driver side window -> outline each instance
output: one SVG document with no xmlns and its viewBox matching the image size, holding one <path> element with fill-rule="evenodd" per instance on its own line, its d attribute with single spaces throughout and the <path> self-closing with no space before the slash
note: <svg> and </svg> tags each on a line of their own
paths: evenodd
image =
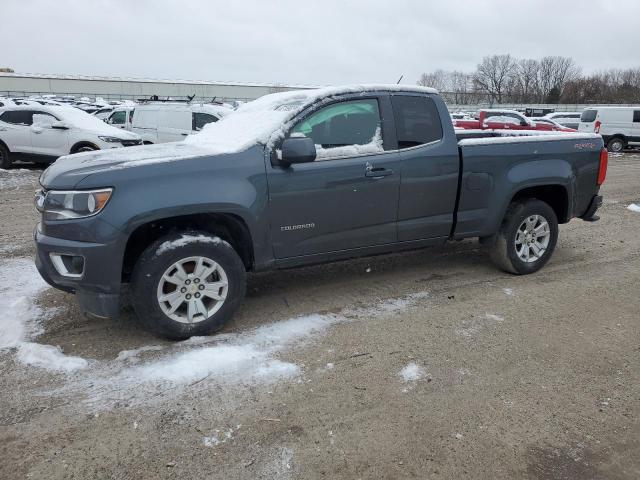
<svg viewBox="0 0 640 480">
<path fill-rule="evenodd" d="M 377 99 L 362 99 L 335 103 L 327 106 L 313 113 L 301 121 L 292 129 L 290 136 L 303 136 L 312 138 L 316 146 L 316 161 L 335 158 L 382 152 L 383 148 L 380 114 Z"/>
<path fill-rule="evenodd" d="M 110 124 L 119 125 L 124 125 L 126 121 L 126 112 L 124 111 L 115 111 L 109 118 L 109 122 Z"/>
</svg>

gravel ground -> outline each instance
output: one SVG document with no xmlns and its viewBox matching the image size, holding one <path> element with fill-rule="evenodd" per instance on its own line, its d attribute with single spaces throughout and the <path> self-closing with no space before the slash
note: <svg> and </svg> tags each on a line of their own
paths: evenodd
<svg viewBox="0 0 640 480">
<path fill-rule="evenodd" d="M 640 295 L 640 215 L 625 208 L 640 199 L 640 153 L 612 156 L 599 223 L 577 221 L 561 226 L 558 247 L 550 263 L 534 276 L 516 277 L 495 270 L 478 244 L 469 240 L 427 250 L 249 276 L 248 296 L 235 321 L 217 336 L 178 343 L 165 342 L 139 329 L 128 311 L 117 321 L 87 320 L 81 316 L 72 296 L 39 286 L 35 305 L 14 303 L 29 316 L 27 324 L 42 332 L 0 352 L 0 478 L 147 479 L 441 478 L 446 479 L 640 479 Z M 39 171 L 25 166 L 25 170 L 0 171 L 0 281 L 6 288 L 0 295 L 8 305 L 16 278 L 29 286 L 38 282 L 28 263 L 19 260 L 33 255 L 32 230 L 38 219 L 31 202 Z M 59 346 L 49 363 L 34 363 L 26 353 L 43 345 Z M 62 364 L 69 371 L 51 371 Z"/>
</svg>

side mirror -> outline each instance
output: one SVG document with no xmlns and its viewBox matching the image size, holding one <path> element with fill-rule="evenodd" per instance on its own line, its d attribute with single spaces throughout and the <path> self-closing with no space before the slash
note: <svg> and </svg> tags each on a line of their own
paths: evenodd
<svg viewBox="0 0 640 480">
<path fill-rule="evenodd" d="M 52 129 L 64 130 L 68 130 L 70 128 L 65 122 L 61 121 L 58 121 L 51 124 L 51 126 Z"/>
<path fill-rule="evenodd" d="M 291 137 L 284 140 L 281 147 L 281 165 L 285 166 L 289 166 L 292 164 L 313 162 L 316 158 L 316 149 L 313 139 L 308 137 Z"/>
</svg>

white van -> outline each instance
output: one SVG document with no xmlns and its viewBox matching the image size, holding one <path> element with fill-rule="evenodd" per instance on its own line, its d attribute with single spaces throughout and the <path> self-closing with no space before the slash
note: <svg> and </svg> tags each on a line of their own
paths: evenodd
<svg viewBox="0 0 640 480">
<path fill-rule="evenodd" d="M 640 106 L 634 107 L 591 107 L 584 110 L 580 119 L 579 132 L 593 132 L 601 134 L 606 145 L 609 151 L 614 152 L 620 152 L 631 144 L 636 143 L 640 143 Z"/>
<path fill-rule="evenodd" d="M 131 131 L 133 115 L 134 110 L 136 106 L 118 106 L 112 108 L 112 112 L 103 120 L 108 124 L 114 127 L 129 131 Z M 94 115 L 98 116 L 97 111 Z"/>
<path fill-rule="evenodd" d="M 233 111 L 223 106 L 208 104 L 151 103 L 136 106 L 134 110 L 131 125 L 131 131 L 140 135 L 145 144 L 150 144 L 181 141 L 190 134 L 200 131 L 204 125 L 217 121 L 225 115 Z"/>
</svg>

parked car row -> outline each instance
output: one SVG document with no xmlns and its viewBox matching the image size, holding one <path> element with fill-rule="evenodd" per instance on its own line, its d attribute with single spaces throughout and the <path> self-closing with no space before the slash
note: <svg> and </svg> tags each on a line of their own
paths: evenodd
<svg viewBox="0 0 640 480">
<path fill-rule="evenodd" d="M 488 109 L 473 113 L 465 112 L 452 113 L 451 117 L 455 128 L 470 130 L 525 130 L 598 133 L 602 136 L 609 151 L 614 152 L 620 152 L 624 149 L 640 143 L 640 106 L 631 107 L 622 106 L 620 107 L 590 107 L 581 112 L 552 112 L 542 116 L 529 117 L 518 111 L 514 110 Z M 532 109 L 527 109 L 529 113 L 537 113 Z M 540 108 L 539 114 L 545 113 Z"/>
</svg>

